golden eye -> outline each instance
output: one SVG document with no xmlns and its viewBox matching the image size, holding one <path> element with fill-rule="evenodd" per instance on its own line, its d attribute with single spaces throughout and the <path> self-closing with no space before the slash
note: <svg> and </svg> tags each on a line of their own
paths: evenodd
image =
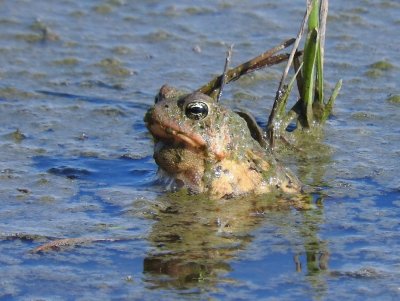
<svg viewBox="0 0 400 301">
<path fill-rule="evenodd" d="M 207 104 L 203 102 L 199 101 L 195 101 L 187 104 L 185 110 L 185 115 L 189 118 L 195 120 L 199 120 L 203 119 L 208 115 L 209 109 Z"/>
</svg>

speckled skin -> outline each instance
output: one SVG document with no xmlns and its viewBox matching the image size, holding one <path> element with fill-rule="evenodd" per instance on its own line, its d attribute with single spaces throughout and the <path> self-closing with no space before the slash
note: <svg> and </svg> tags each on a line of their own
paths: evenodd
<svg viewBox="0 0 400 301">
<path fill-rule="evenodd" d="M 146 114 L 145 121 L 155 140 L 154 159 L 165 174 L 173 178 L 177 186 L 187 188 L 194 193 L 206 193 L 213 199 L 229 198 L 251 193 L 256 194 L 268 193 L 275 189 L 279 189 L 287 193 L 297 193 L 301 191 L 301 184 L 291 172 L 278 164 L 271 153 L 263 148 L 257 141 L 253 139 L 245 120 L 235 113 L 217 103 L 207 95 L 197 92 L 186 94 L 172 87 L 166 85 L 161 88 L 156 98 L 156 103 Z M 187 108 L 200 102 L 208 110 L 208 114 L 198 119 L 191 118 Z"/>
</svg>

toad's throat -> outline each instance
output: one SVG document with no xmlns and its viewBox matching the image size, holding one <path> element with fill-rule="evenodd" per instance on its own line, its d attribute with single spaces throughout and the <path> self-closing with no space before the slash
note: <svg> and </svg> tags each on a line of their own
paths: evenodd
<svg viewBox="0 0 400 301">
<path fill-rule="evenodd" d="M 148 129 L 156 139 L 163 141 L 172 141 L 175 143 L 183 143 L 191 148 L 199 150 L 204 149 L 206 145 L 206 141 L 199 135 L 195 133 L 187 132 L 182 130 L 180 126 L 173 122 L 160 123 L 155 121 L 151 122 L 153 123 L 148 124 Z"/>
</svg>

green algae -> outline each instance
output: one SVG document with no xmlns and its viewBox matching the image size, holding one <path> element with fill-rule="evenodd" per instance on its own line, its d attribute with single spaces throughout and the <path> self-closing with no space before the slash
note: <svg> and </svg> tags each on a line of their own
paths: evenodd
<svg viewBox="0 0 400 301">
<path fill-rule="evenodd" d="M 378 78 L 383 76 L 383 72 L 381 70 L 377 69 L 371 69 L 365 72 L 365 76 L 369 77 L 370 78 Z"/>
<path fill-rule="evenodd" d="M 356 120 L 361 121 L 370 120 L 375 118 L 377 117 L 373 114 L 369 112 L 357 112 L 353 114 L 352 113 L 351 117 Z"/>
<path fill-rule="evenodd" d="M 390 62 L 386 60 L 382 60 L 374 63 L 369 66 L 370 69 L 385 71 L 392 70 L 394 67 L 394 65 Z"/>
<path fill-rule="evenodd" d="M 8 86 L 10 87 L 0 87 L 0 98 L 11 99 L 30 99 L 35 98 L 38 96 L 36 94 L 18 89 L 19 88 L 12 87 Z"/>
<path fill-rule="evenodd" d="M 104 4 L 102 5 L 97 5 L 93 7 L 93 11 L 99 14 L 104 14 L 102 15 L 109 14 L 112 12 L 112 7 L 108 5 Z"/>
<path fill-rule="evenodd" d="M 365 76 L 369 77 L 370 78 L 378 78 L 383 76 L 394 69 L 395 69 L 395 67 L 390 61 L 386 60 L 381 60 L 369 65 L 368 68 L 369 69 L 365 72 Z"/>
<path fill-rule="evenodd" d="M 387 99 L 388 102 L 394 104 L 400 104 L 400 94 L 395 94 L 397 95 L 390 95 Z"/>
<path fill-rule="evenodd" d="M 71 57 L 67 57 L 62 59 L 53 61 L 53 64 L 57 65 L 74 66 L 79 64 L 79 60 L 77 58 Z"/>
<path fill-rule="evenodd" d="M 115 76 L 126 77 L 132 75 L 133 73 L 132 71 L 128 69 L 123 66 L 122 62 L 117 59 L 113 58 L 106 58 L 102 60 L 97 64 L 97 65 L 101 67 L 105 72 Z"/>
<path fill-rule="evenodd" d="M 15 131 L 5 136 L 11 139 L 17 143 L 20 143 L 27 138 L 26 135 L 21 132 L 20 129 L 16 129 Z"/>
<path fill-rule="evenodd" d="M 112 49 L 112 51 L 113 53 L 119 55 L 126 55 L 131 54 L 132 51 L 133 50 L 128 47 L 124 46 L 117 46 Z"/>
</svg>

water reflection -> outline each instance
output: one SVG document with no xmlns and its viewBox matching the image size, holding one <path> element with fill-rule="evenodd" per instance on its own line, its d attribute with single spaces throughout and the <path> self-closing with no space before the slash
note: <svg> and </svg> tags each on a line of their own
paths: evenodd
<svg viewBox="0 0 400 301">
<path fill-rule="evenodd" d="M 254 239 L 253 233 L 259 228 L 271 226 L 278 228 L 279 235 L 284 232 L 290 253 L 296 258 L 292 271 L 302 273 L 303 268 L 302 259 L 306 261 L 305 265 L 308 275 L 314 277 L 310 280 L 320 289 L 324 284 L 316 282 L 323 280 L 317 274 L 327 268 L 328 252 L 326 243 L 318 238 L 319 224 L 323 221 L 322 212 L 322 206 L 316 206 L 312 196 L 305 196 L 300 199 L 290 200 L 278 195 L 247 198 L 232 200 L 211 201 L 200 197 L 188 197 L 181 193 L 170 195 L 160 202 L 160 207 L 156 215 L 157 222 L 153 226 L 149 239 L 153 247 L 144 260 L 144 271 L 148 283 L 155 287 L 185 289 L 198 288 L 203 285 L 209 290 L 228 280 L 227 275 L 231 270 L 230 261 L 240 256 L 239 250 L 245 250 Z M 296 252 L 300 240 L 304 252 Z M 276 243 L 272 237 L 267 239 L 272 244 Z M 293 260 L 287 257 L 282 260 Z M 298 220 L 303 220 L 299 225 Z"/>
<path fill-rule="evenodd" d="M 315 210 L 302 211 L 302 221 L 300 225 L 300 236 L 303 238 L 304 252 L 295 255 L 294 259 L 296 266 L 296 271 L 306 273 L 308 282 L 313 289 L 314 294 L 319 298 L 323 297 L 328 288 L 324 276 L 328 270 L 328 263 L 330 255 L 328 247 L 328 241 L 320 239 L 319 234 L 321 226 L 325 224 L 324 215 L 324 209 L 323 205 L 324 197 L 323 187 L 330 186 L 325 181 L 326 169 L 331 165 L 332 157 L 331 159 L 332 151 L 330 147 L 324 143 L 324 129 L 318 127 L 306 132 L 300 131 L 293 132 L 291 139 L 295 147 L 282 155 L 289 161 L 290 157 L 297 169 L 297 174 L 300 180 L 314 189 L 319 190 L 319 195 L 315 200 Z M 301 264 L 303 260 L 306 264 Z"/>
<path fill-rule="evenodd" d="M 302 211 L 302 222 L 299 226 L 300 237 L 302 237 L 304 246 L 304 251 L 294 256 L 294 260 L 296 265 L 296 271 L 301 273 L 305 272 L 308 281 L 316 297 L 321 298 L 324 296 L 328 289 L 325 276 L 328 271 L 328 265 L 330 254 L 328 246 L 328 241 L 321 239 L 319 234 L 320 226 L 324 224 L 324 216 L 323 211 L 322 198 L 317 198 L 316 203 L 317 206 L 314 210 Z"/>
</svg>

